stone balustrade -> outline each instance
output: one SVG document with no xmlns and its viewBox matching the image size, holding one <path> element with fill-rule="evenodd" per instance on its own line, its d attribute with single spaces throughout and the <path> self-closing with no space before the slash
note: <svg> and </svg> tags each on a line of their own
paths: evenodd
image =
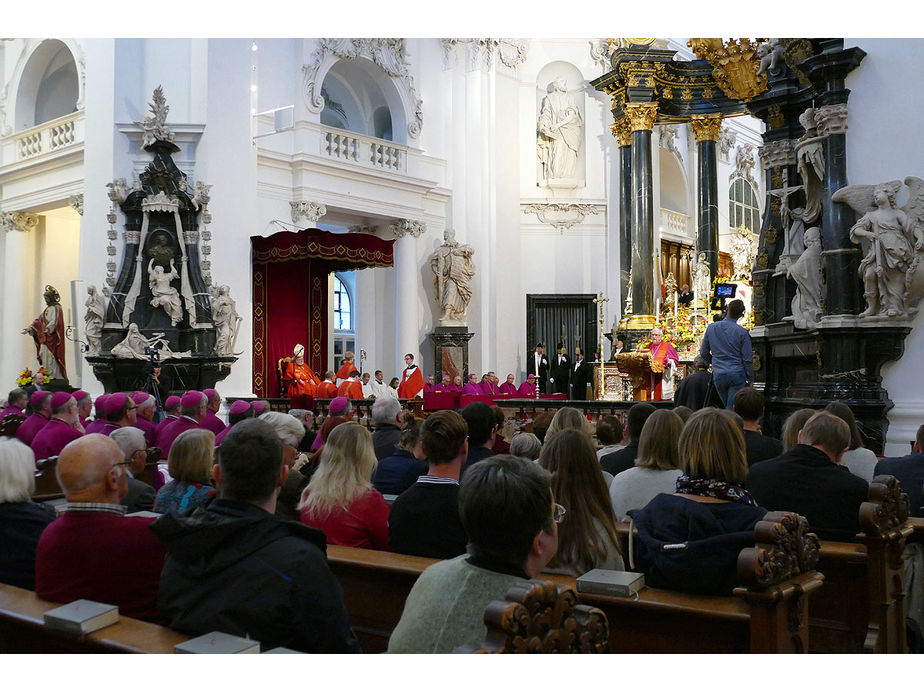
<svg viewBox="0 0 924 693">
<path fill-rule="evenodd" d="M 333 159 L 372 168 L 395 172 L 406 172 L 407 146 L 334 128 L 324 127 L 321 142 L 321 155 Z"/>
</svg>

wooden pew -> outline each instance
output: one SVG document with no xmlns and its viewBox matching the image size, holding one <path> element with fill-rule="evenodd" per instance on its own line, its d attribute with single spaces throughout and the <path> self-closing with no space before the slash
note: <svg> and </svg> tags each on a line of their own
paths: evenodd
<svg viewBox="0 0 924 693">
<path fill-rule="evenodd" d="M 791 653 L 807 651 L 807 597 L 821 585 L 821 576 L 805 562 L 798 573 L 770 572 L 766 566 L 795 565 L 796 560 L 778 539 L 784 535 L 791 545 L 803 540 L 804 531 L 795 532 L 779 526 L 779 514 L 771 513 L 774 518 L 765 522 L 762 534 L 755 534 L 759 546 L 743 551 L 739 561 L 739 570 L 747 584 L 730 596 L 702 596 L 646 587 L 635 599 L 577 593 L 581 603 L 598 608 L 606 615 L 610 625 L 609 641 L 613 652 L 672 653 L 726 652 Z M 420 573 L 437 560 L 350 547 L 328 546 L 328 561 L 343 589 L 345 602 L 352 626 L 366 653 L 386 651 L 389 636 L 400 618 L 407 595 Z M 576 590 L 575 577 L 543 574 L 539 578 Z"/>
<path fill-rule="evenodd" d="M 171 654 L 175 645 L 188 640 L 190 636 L 173 631 L 165 627 L 120 615 L 119 622 L 81 638 L 50 629 L 44 625 L 43 613 L 61 604 L 40 599 L 31 591 L 0 583 L 0 654 L 63 653 L 77 654 L 96 653 L 146 653 Z"/>
<path fill-rule="evenodd" d="M 0 437 L 14 437 L 20 425 L 24 422 L 26 417 L 18 414 L 9 414 L 0 421 Z"/>
<path fill-rule="evenodd" d="M 63 497 L 63 492 L 57 479 L 56 472 L 57 456 L 53 456 L 48 458 L 36 461 L 35 490 L 31 499 L 37 502 Z"/>
</svg>

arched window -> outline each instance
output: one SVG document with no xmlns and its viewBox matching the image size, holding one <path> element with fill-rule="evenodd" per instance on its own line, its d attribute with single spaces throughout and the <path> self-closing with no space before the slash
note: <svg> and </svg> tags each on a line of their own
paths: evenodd
<svg viewBox="0 0 924 693">
<path fill-rule="evenodd" d="M 729 190 L 729 228 L 736 228 L 743 226 L 755 233 L 760 232 L 760 212 L 757 195 L 750 183 L 743 178 L 735 178 Z"/>
<path fill-rule="evenodd" d="M 334 330 L 353 332 L 352 309 L 351 297 L 346 287 L 339 277 L 335 275 L 334 280 Z"/>
</svg>

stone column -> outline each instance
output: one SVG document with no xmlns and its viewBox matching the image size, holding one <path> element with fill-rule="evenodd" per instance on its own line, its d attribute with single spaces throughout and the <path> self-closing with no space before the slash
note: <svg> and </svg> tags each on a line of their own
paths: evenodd
<svg viewBox="0 0 924 693">
<path fill-rule="evenodd" d="M 716 148 L 716 143 L 723 116 L 719 114 L 692 115 L 690 124 L 697 143 L 697 205 L 698 209 L 697 230 L 697 238 L 698 252 L 705 253 L 711 276 L 715 277 L 718 273 L 719 261 L 718 226 L 719 226 Z"/>
<path fill-rule="evenodd" d="M 418 300 L 420 295 L 418 258 L 416 240 L 423 234 L 425 227 L 421 222 L 403 219 L 389 227 L 396 237 L 394 254 L 396 275 L 395 318 L 396 373 L 400 374 L 404 367 L 403 354 L 414 353 L 417 364 L 422 363 L 420 350 Z"/>
<path fill-rule="evenodd" d="M 621 313 L 625 303 L 631 271 L 632 248 L 631 225 L 632 194 L 631 179 L 631 155 L 632 133 L 627 119 L 623 118 L 611 126 L 611 130 L 618 142 L 620 176 L 619 181 L 619 222 L 618 235 L 620 270 L 620 303 L 617 312 Z"/>
<path fill-rule="evenodd" d="M 32 294 L 28 284 L 34 277 L 35 268 L 34 247 L 34 235 L 30 237 L 38 225 L 38 218 L 35 214 L 19 212 L 8 214 L 0 212 L 0 231 L 5 237 L 5 243 L 3 263 L 2 295 L 8 299 L 4 301 L 2 326 L 5 344 L 0 351 L 0 375 L 5 383 L 14 383 L 19 372 L 26 367 L 35 371 L 38 365 L 32 340 L 28 335 L 22 335 L 21 330 L 28 326 L 34 316 L 29 314 L 29 304 L 25 298 Z M 7 392 L 13 387 L 7 386 Z"/>
<path fill-rule="evenodd" d="M 633 313 L 627 324 L 630 329 L 649 330 L 655 325 L 654 276 L 655 254 L 653 232 L 653 197 L 651 131 L 657 116 L 658 102 L 626 103 L 624 108 L 631 130 L 631 170 L 630 175 L 631 197 L 631 229 L 632 251 L 631 266 Z"/>
</svg>

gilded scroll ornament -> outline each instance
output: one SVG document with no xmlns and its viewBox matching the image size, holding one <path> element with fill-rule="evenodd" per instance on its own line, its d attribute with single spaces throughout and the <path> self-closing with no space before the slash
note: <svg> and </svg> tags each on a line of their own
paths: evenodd
<svg viewBox="0 0 924 693">
<path fill-rule="evenodd" d="M 695 115 L 691 116 L 690 124 L 697 142 L 704 141 L 713 141 L 717 140 L 723 117 L 721 114 L 707 114 L 703 115 Z"/>
<path fill-rule="evenodd" d="M 651 130 L 657 117 L 658 107 L 658 102 L 639 102 L 635 103 L 626 103 L 624 109 L 632 132 L 639 130 Z"/>
<path fill-rule="evenodd" d="M 629 123 L 628 118 L 623 118 L 611 124 L 611 132 L 617 139 L 620 146 L 631 146 L 631 129 Z"/>
<path fill-rule="evenodd" d="M 689 40 L 687 45 L 692 48 L 698 58 L 706 60 L 714 67 L 712 74 L 716 82 L 726 95 L 733 99 L 748 100 L 763 92 L 767 86 L 767 76 L 758 73 L 760 62 L 757 52 L 759 44 L 746 38 L 731 40 L 726 44 L 719 38 L 694 38 Z"/>
</svg>

